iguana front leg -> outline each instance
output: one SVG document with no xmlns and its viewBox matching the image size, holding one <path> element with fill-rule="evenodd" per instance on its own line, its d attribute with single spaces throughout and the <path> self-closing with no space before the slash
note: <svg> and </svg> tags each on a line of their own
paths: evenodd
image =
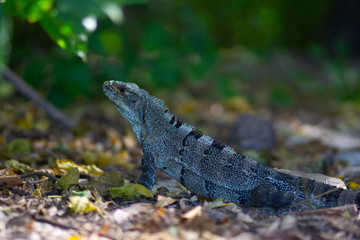
<svg viewBox="0 0 360 240">
<path fill-rule="evenodd" d="M 142 174 L 139 179 L 138 183 L 141 184 L 147 188 L 151 190 L 152 190 L 155 180 L 155 159 L 153 155 L 148 151 L 147 152 L 144 148 L 144 151 L 142 159 Z"/>
</svg>

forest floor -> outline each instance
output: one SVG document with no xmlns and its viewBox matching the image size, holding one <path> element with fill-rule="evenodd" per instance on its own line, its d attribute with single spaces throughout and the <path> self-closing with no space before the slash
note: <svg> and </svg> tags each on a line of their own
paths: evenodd
<svg viewBox="0 0 360 240">
<path fill-rule="evenodd" d="M 142 151 L 129 125 L 120 115 L 112 104 L 104 98 L 104 102 L 74 106 L 67 114 L 75 119 L 79 125 L 70 130 L 53 121 L 37 106 L 15 95 L 0 107 L 0 239 L 146 239 L 153 240 L 168 239 L 205 239 L 209 240 L 236 239 L 246 240 L 271 239 L 360 239 L 360 216 L 356 204 L 333 208 L 278 215 L 271 215 L 254 208 L 244 208 L 218 200 L 211 202 L 199 198 L 160 171 L 157 172 L 156 184 L 152 192 L 139 185 L 135 184 L 141 173 L 140 166 Z M 336 181 L 335 177 L 343 180 L 348 188 L 358 190 L 360 186 L 360 121 L 357 108 L 351 105 L 344 106 L 341 111 L 326 113 L 309 110 L 285 110 L 280 113 L 264 108 L 255 108 L 244 98 L 235 98 L 229 102 L 209 102 L 175 96 L 168 105 L 170 110 L 182 119 L 195 125 L 205 133 L 264 164 L 279 169 L 288 169 L 310 173 L 305 176 L 323 181 Z"/>
<path fill-rule="evenodd" d="M 1 107 L 1 132 L 0 144 L 1 150 L 0 239 L 212 239 L 216 240 L 225 239 L 360 239 L 358 228 L 360 221 L 357 207 L 352 205 L 329 209 L 321 209 L 307 212 L 291 213 L 279 216 L 262 214 L 256 209 L 244 209 L 232 204 L 225 204 L 220 201 L 210 202 L 202 201 L 162 173 L 158 172 L 156 185 L 152 193 L 134 184 L 141 173 L 140 166 L 142 151 L 128 125 L 111 104 L 102 104 L 96 107 L 85 106 L 77 109 L 81 114 L 78 127 L 74 130 L 67 130 L 50 121 L 42 110 L 32 104 L 16 100 Z M 328 117 L 322 117 L 303 112 L 289 114 L 285 113 L 276 117 L 269 121 L 275 130 L 276 138 L 261 139 L 261 134 L 253 133 L 260 140 L 276 142 L 276 147 L 268 150 L 246 150 L 242 152 L 272 167 L 321 173 L 342 178 L 350 188 L 357 189 L 359 183 L 360 139 L 355 135 L 348 134 L 350 124 L 340 117 L 335 120 Z M 230 123 L 235 121 L 237 113 L 222 107 L 220 103 L 200 103 L 195 103 L 197 116 L 193 121 L 202 123 L 202 129 L 212 129 L 211 134 L 227 142 L 232 128 Z M 119 193 L 109 192 L 109 188 L 119 189 L 130 184 L 134 189 L 124 189 Z M 210 121 L 205 120 L 213 114 L 227 120 L 220 121 L 215 117 Z M 260 118 L 267 118 L 262 114 L 256 114 Z M 181 108 L 175 107 L 181 113 Z"/>
</svg>

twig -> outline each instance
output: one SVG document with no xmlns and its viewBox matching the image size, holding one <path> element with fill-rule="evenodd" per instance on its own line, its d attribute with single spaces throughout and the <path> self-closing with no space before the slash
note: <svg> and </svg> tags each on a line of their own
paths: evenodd
<svg viewBox="0 0 360 240">
<path fill-rule="evenodd" d="M 44 176 L 49 178 L 55 181 L 57 181 L 57 178 L 50 174 L 45 172 L 29 172 L 31 173 L 26 173 L 19 176 L 22 178 L 22 179 L 34 176 Z"/>
<path fill-rule="evenodd" d="M 0 185 L 6 184 L 6 186 L 18 186 L 22 184 L 23 184 L 23 179 L 21 177 L 17 176 L 1 176 L 0 179 Z"/>
<path fill-rule="evenodd" d="M 63 114 L 53 105 L 40 96 L 37 92 L 20 77 L 6 66 L 4 66 L 3 69 L 3 75 L 5 79 L 6 79 L 14 85 L 16 89 L 31 100 L 44 109 L 44 110 L 49 116 L 55 120 L 59 121 L 61 124 L 68 128 L 73 128 L 77 124 L 71 120 Z"/>
<path fill-rule="evenodd" d="M 55 220 L 50 219 L 46 217 L 42 217 L 37 215 L 32 215 L 33 218 L 38 221 L 48 223 L 52 225 L 57 226 L 61 228 L 77 230 L 77 231 L 80 230 L 76 227 L 68 224 L 61 223 Z"/>
<path fill-rule="evenodd" d="M 33 219 L 37 221 L 48 223 L 55 226 L 66 229 L 72 229 L 78 232 L 80 232 L 84 230 L 72 225 L 67 224 L 58 222 L 58 221 L 50 219 L 49 218 L 36 215 L 32 215 Z M 115 236 L 113 236 L 109 234 L 99 231 L 96 232 L 96 233 L 107 238 L 115 240 L 115 239 L 119 239 Z"/>
<path fill-rule="evenodd" d="M 343 189 L 339 188 L 336 187 L 328 191 L 315 196 L 310 198 L 305 199 L 300 201 L 287 206 L 288 207 L 294 206 L 304 203 L 310 204 L 308 205 L 312 206 L 314 205 L 310 202 L 313 200 L 324 196 L 338 190 L 342 190 Z"/>
</svg>

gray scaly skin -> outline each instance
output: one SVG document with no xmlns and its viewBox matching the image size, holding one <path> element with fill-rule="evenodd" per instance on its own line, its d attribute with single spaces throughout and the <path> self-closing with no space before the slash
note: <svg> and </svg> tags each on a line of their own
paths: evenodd
<svg viewBox="0 0 360 240">
<path fill-rule="evenodd" d="M 140 144 L 143 148 L 142 168 L 143 172 L 138 182 L 151 190 L 155 179 L 155 167 L 159 168 L 193 192 L 198 195 L 211 200 L 222 198 L 244 207 L 263 207 L 277 209 L 286 209 L 290 211 L 299 211 L 338 206 L 355 203 L 360 206 L 360 193 L 350 190 L 345 190 L 312 180 L 279 172 L 263 165 L 243 155 L 236 152 L 231 148 L 223 145 L 182 122 L 169 113 L 162 100 L 153 97 L 133 83 L 125 83 L 117 81 L 108 81 L 103 84 L 103 89 L 106 95 L 116 106 L 119 111 L 130 123 Z"/>
</svg>

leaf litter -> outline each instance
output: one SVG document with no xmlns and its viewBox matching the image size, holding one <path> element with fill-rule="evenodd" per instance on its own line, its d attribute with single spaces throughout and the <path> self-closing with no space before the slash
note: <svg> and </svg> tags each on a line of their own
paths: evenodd
<svg viewBox="0 0 360 240">
<path fill-rule="evenodd" d="M 52 129 L 46 126 L 50 122 L 41 114 L 35 114 L 15 121 L 1 121 L 0 126 L 2 133 L 0 137 L 0 238 L 51 239 L 206 239 L 214 240 L 229 239 L 360 239 L 360 234 L 358 230 L 359 220 L 358 209 L 354 205 L 283 215 L 268 215 L 259 209 L 245 209 L 219 199 L 209 202 L 195 196 L 161 173 L 157 175 L 157 182 L 153 192 L 136 183 L 140 173 L 141 149 L 134 136 L 123 133 L 131 130 L 117 129 L 103 124 L 104 120 L 87 118 L 80 127 L 88 130 L 86 135 L 64 130 L 55 125 Z M 347 155 L 359 153 L 357 137 L 346 135 L 337 130 L 324 130 L 326 128 L 302 123 L 281 115 L 275 125 L 279 138 L 279 147 L 269 152 L 255 151 L 255 155 L 262 159 L 269 159 L 267 164 L 278 167 L 317 172 L 328 174 L 330 168 L 334 172 L 333 177 L 342 177 L 347 187 L 358 189 L 360 183 L 355 173 L 349 177 L 346 172 L 348 162 L 335 160 Z M 241 106 L 224 107 L 216 105 L 211 111 L 221 111 L 227 116 L 223 123 L 230 126 Z M 203 104 L 195 103 L 188 111 L 208 115 Z M 213 121 L 206 128 L 220 130 L 215 135 L 222 136 L 226 128 L 217 128 Z M 121 121 L 118 114 L 114 120 L 100 109 L 97 109 L 109 122 Z M 330 178 L 310 173 L 310 177 L 318 178 L 322 181 L 336 181 Z M 339 146 L 336 141 L 328 142 L 339 137 L 346 140 Z M 17 132 L 22 132 L 22 137 L 17 137 Z M 313 144 L 315 139 L 320 144 Z M 37 107 L 31 107 L 32 112 Z M 29 133 L 36 130 L 36 134 Z"/>
</svg>

